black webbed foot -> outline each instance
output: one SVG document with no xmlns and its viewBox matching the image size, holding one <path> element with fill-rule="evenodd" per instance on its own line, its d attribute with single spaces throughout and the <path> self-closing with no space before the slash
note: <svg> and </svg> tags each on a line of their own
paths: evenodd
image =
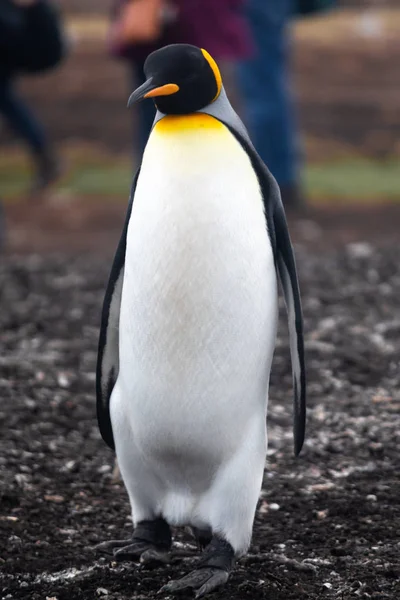
<svg viewBox="0 0 400 600">
<path fill-rule="evenodd" d="M 225 584 L 229 577 L 229 573 L 220 569 L 211 567 L 209 568 L 200 568 L 190 573 L 184 577 L 178 580 L 170 582 L 162 587 L 159 593 L 178 593 L 191 588 L 195 593 L 195 597 L 199 598 L 205 595 L 221 585 Z"/>
<path fill-rule="evenodd" d="M 231 545 L 226 541 L 215 536 L 205 550 L 196 570 L 193 571 L 179 580 L 172 581 L 162 587 L 159 592 L 176 593 L 189 589 L 193 590 L 196 598 L 200 598 L 220 586 L 226 583 L 229 577 L 230 572 L 234 565 L 234 551 Z"/>
<path fill-rule="evenodd" d="M 161 517 L 160 519 L 139 522 L 135 528 L 132 538 L 127 540 L 112 540 L 98 544 L 94 549 L 100 552 L 111 555 L 118 561 L 131 561 L 144 563 L 149 565 L 164 564 L 168 562 L 172 541 L 171 532 L 168 524 Z"/>
</svg>

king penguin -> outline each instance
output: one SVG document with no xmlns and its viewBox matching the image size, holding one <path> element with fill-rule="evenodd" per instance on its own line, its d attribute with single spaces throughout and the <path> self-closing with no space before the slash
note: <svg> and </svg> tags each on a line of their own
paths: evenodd
<svg viewBox="0 0 400 600">
<path fill-rule="evenodd" d="M 132 186 L 126 219 L 111 271 L 103 308 L 97 366 L 97 414 L 101 436 L 115 452 L 131 505 L 134 528 L 130 540 L 110 540 L 98 546 L 119 560 L 164 561 L 172 548 L 171 526 L 190 526 L 196 534 L 203 551 L 194 570 L 181 579 L 167 583 L 161 590 L 172 593 L 191 588 L 199 598 L 227 581 L 236 559 L 248 551 L 263 476 L 267 447 L 266 419 L 269 378 L 276 337 L 278 313 L 277 273 L 281 279 L 288 315 L 294 388 L 294 451 L 300 453 L 305 435 L 305 373 L 301 303 L 294 256 L 278 185 L 253 147 L 245 127 L 229 103 L 217 64 L 206 50 L 182 43 L 165 47 L 148 55 L 144 68 L 147 81 L 132 93 L 127 106 L 153 97 L 157 110 L 151 133 Z"/>
</svg>

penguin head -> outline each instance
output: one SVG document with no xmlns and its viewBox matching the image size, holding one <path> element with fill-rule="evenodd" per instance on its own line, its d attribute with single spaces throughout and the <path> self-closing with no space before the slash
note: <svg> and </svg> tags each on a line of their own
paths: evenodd
<svg viewBox="0 0 400 600">
<path fill-rule="evenodd" d="M 148 98 L 153 98 L 158 110 L 165 114 L 187 114 L 195 112 L 210 104 L 219 97 L 222 87 L 222 80 L 219 69 L 216 63 L 206 50 L 187 44 L 174 44 L 159 49 L 149 55 L 144 65 L 144 71 L 147 81 L 134 91 L 129 98 L 128 107 L 135 103 Z"/>
</svg>

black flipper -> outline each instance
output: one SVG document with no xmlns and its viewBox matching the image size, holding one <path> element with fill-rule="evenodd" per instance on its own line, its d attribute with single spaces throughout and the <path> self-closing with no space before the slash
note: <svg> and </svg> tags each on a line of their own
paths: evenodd
<svg viewBox="0 0 400 600">
<path fill-rule="evenodd" d="M 294 255 L 278 184 L 250 142 L 228 124 L 221 121 L 225 124 L 246 152 L 257 175 L 263 197 L 268 230 L 274 252 L 276 268 L 279 274 L 282 285 L 288 316 L 294 391 L 294 414 L 293 418 L 294 450 L 296 457 L 300 452 L 305 438 L 306 408 L 306 383 L 302 311 L 296 267 Z"/>
<path fill-rule="evenodd" d="M 98 350 L 96 377 L 97 419 L 102 438 L 111 449 L 115 448 L 109 409 L 110 397 L 119 372 L 119 318 L 125 260 L 127 231 L 131 213 L 136 185 L 140 168 L 134 177 L 131 189 L 127 213 L 121 237 L 117 248 L 108 283 L 103 304 Z"/>
<path fill-rule="evenodd" d="M 306 418 L 306 384 L 303 327 L 303 321 L 300 294 L 294 255 L 278 185 L 274 180 L 271 190 L 272 215 L 275 233 L 276 253 L 276 265 L 279 273 L 284 295 L 288 316 L 288 320 L 294 392 L 294 413 L 293 417 L 294 449 L 296 457 L 300 452 L 304 443 Z"/>
</svg>

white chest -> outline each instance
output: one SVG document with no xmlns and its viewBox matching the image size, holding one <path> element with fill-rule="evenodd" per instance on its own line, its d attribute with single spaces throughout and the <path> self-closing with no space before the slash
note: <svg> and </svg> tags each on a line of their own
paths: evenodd
<svg viewBox="0 0 400 600">
<path fill-rule="evenodd" d="M 265 370 L 275 333 L 276 307 L 276 279 L 272 251 L 267 231 L 260 188 L 249 159 L 239 144 L 224 126 L 210 117 L 193 115 L 193 123 L 158 124 L 152 134 L 145 152 L 129 224 L 121 312 L 120 341 L 121 369 L 139 364 L 136 377 L 145 379 L 152 371 L 165 385 L 167 380 L 183 389 L 201 375 L 210 382 L 217 371 L 222 379 L 235 376 L 235 372 L 241 367 L 241 375 L 258 379 Z"/>
</svg>

